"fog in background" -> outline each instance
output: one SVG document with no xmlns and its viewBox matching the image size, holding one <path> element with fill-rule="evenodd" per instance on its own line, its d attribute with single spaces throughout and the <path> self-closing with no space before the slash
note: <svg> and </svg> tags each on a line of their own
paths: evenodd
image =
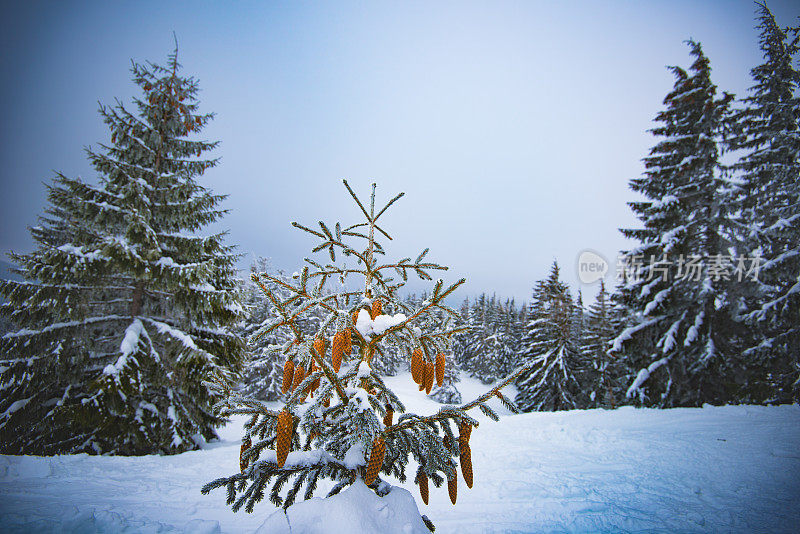
<svg viewBox="0 0 800 534">
<path fill-rule="evenodd" d="M 201 179 L 214 192 L 230 195 L 223 205 L 231 212 L 209 231 L 228 229 L 246 267 L 255 256 L 269 256 L 277 269 L 298 270 L 315 241 L 288 224 L 293 220 L 312 226 L 317 220 L 355 222 L 359 213 L 340 182 L 343 177 L 365 198 L 373 181 L 383 202 L 403 190 L 407 195 L 384 216 L 383 226 L 396 239 L 387 246 L 390 258 L 413 257 L 430 246 L 429 259 L 451 266 L 444 280 L 468 279 L 458 298 L 486 291 L 524 301 L 555 258 L 562 266 L 565 280 L 591 300 L 598 287 L 578 284 L 575 257 L 586 247 L 600 252 L 613 263 L 618 250 L 629 247 L 617 228 L 637 225 L 625 202 L 636 199 L 626 183 L 643 172 L 641 160 L 655 142 L 647 131 L 674 81 L 666 65 L 690 66 L 686 38 L 699 40 L 710 59 L 718 89 L 744 96 L 752 83 L 748 71 L 761 61 L 753 2 L 454 2 L 350 3 L 4 2 L 0 19 L 0 109 L 0 251 L 30 251 L 34 245 L 25 227 L 35 224 L 45 205 L 45 187 L 55 171 L 97 181 L 82 149 L 110 139 L 97 113 L 98 103 L 129 102 L 138 90 L 130 80 L 130 61 L 164 63 L 177 34 L 183 73 L 201 80 L 201 110 L 218 114 L 201 136 L 223 142 L 215 154 L 223 161 Z M 768 3 L 780 25 L 796 24 L 800 10 L 790 1 Z"/>
</svg>

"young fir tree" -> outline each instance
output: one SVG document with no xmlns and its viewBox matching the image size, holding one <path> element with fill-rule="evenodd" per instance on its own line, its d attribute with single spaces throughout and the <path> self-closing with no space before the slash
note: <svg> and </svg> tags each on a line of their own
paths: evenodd
<svg viewBox="0 0 800 534">
<path fill-rule="evenodd" d="M 582 346 L 583 360 L 586 364 L 584 376 L 581 381 L 587 386 L 589 397 L 589 407 L 598 408 L 615 408 L 624 394 L 621 379 L 622 369 L 618 360 L 608 353 L 611 341 L 616 337 L 620 328 L 620 318 L 618 310 L 610 299 L 603 279 L 601 279 L 599 292 L 595 301 L 589 308 L 586 314 L 586 321 Z"/>
<path fill-rule="evenodd" d="M 111 132 L 111 143 L 87 154 L 101 178 L 98 187 L 59 175 L 48 189 L 50 206 L 40 225 L 30 230 L 38 248 L 30 254 L 11 254 L 26 281 L 1 281 L 0 294 L 9 301 L 1 308 L 21 329 L 0 339 L 2 390 L 0 401 L 0 444 L 5 454 L 107 453 L 118 454 L 175 453 L 191 449 L 216 436 L 215 429 L 225 421 L 210 411 L 215 399 L 202 379 L 211 372 L 226 377 L 240 368 L 241 342 L 227 327 L 242 314 L 234 284 L 234 255 L 221 234 L 199 236 L 195 233 L 224 214 L 217 206 L 223 197 L 210 193 L 196 179 L 217 162 L 200 157 L 218 144 L 189 138 L 211 119 L 211 114 L 198 114 L 197 80 L 178 75 L 177 48 L 165 66 L 133 64 L 133 79 L 145 95 L 134 100 L 138 113 L 129 112 L 119 101 L 113 108 L 101 106 L 100 113 Z"/>
<path fill-rule="evenodd" d="M 760 46 L 765 62 L 751 70 L 755 82 L 748 97 L 743 100 L 745 107 L 735 115 L 738 130 L 731 143 L 733 147 L 746 152 L 734 167 L 738 171 L 741 182 L 737 203 L 739 210 L 736 218 L 741 250 L 750 256 L 759 251 L 766 261 L 761 267 L 757 281 L 751 282 L 744 314 L 749 324 L 754 326 L 758 337 L 754 341 L 754 347 L 744 352 L 749 370 L 742 397 L 745 402 L 787 402 L 800 401 L 800 257 L 800 74 L 793 64 L 800 46 L 797 28 L 779 28 L 766 4 L 759 3 Z"/>
<path fill-rule="evenodd" d="M 640 370 L 626 394 L 642 401 L 662 406 L 698 406 L 704 402 L 721 403 L 731 398 L 730 378 L 739 341 L 730 301 L 729 217 L 726 209 L 729 204 L 728 188 L 720 170 L 718 144 L 732 95 L 716 96 L 716 86 L 711 82 L 709 62 L 698 43 L 688 41 L 694 61 L 689 72 L 679 67 L 670 67 L 675 76 L 674 88 L 664 99 L 665 109 L 655 117 L 659 125 L 650 131 L 660 139 L 645 160 L 646 171 L 642 177 L 630 180 L 630 188 L 644 196 L 645 200 L 629 204 L 642 223 L 643 229 L 622 229 L 624 236 L 640 241 L 641 245 L 625 254 L 626 278 L 617 296 L 632 317 L 634 324 L 622 331 L 614 341 L 614 353 L 623 352 Z"/>
<path fill-rule="evenodd" d="M 334 495 L 351 485 L 365 483 L 381 497 L 393 489 L 379 477 L 381 472 L 404 481 L 411 457 L 420 466 L 413 475 L 425 504 L 428 500 L 429 480 L 437 487 L 447 480 L 451 499 L 455 504 L 457 488 L 457 457 L 468 487 L 472 486 L 470 431 L 479 423 L 467 413 L 476 407 L 494 420 L 498 415 L 485 403 L 495 395 L 514 408 L 499 390 L 514 379 L 513 375 L 467 405 L 445 406 L 429 417 L 405 412 L 403 404 L 370 365 L 377 352 L 391 344 L 412 360 L 412 375 L 421 388 L 429 391 L 441 372 L 453 335 L 461 331 L 448 320 L 427 331 L 418 326 L 425 316 L 438 309 L 449 316 L 458 316 L 443 300 L 464 282 L 463 278 L 446 288 L 440 278 L 421 308 L 387 315 L 384 311 L 404 309 L 397 290 L 407 281 L 408 271 L 430 280 L 429 270 L 446 268 L 424 260 L 427 249 L 413 261 L 382 262 L 384 251 L 377 235 L 391 239 L 377 223 L 382 215 L 402 194 L 397 195 L 380 210 L 375 210 L 375 185 L 368 206 L 363 205 L 345 180 L 345 186 L 364 216 L 364 222 L 344 228 L 338 223 L 332 228 L 320 221 L 318 230 L 292 223 L 320 240 L 313 251 L 329 253 L 330 264 L 310 259 L 296 283 L 286 284 L 266 274 L 256 278 L 282 284 L 292 296 L 282 300 L 265 285 L 264 292 L 279 312 L 271 328 L 289 330 L 295 337 L 277 350 L 286 357 L 287 386 L 292 392 L 282 409 L 275 411 L 259 400 L 236 395 L 222 379 L 215 386 L 227 399 L 219 404 L 223 414 L 248 414 L 240 460 L 241 472 L 212 481 L 203 488 L 204 494 L 219 486 L 227 488 L 227 501 L 235 511 L 244 506 L 249 513 L 264 496 L 270 483 L 269 500 L 277 506 L 290 507 L 305 484 L 304 499 L 311 498 L 321 478 L 337 481 L 328 496 Z M 315 335 L 306 337 L 294 322 L 317 308 L 328 313 Z M 357 288 L 330 295 L 323 290 L 327 281 L 335 278 L 346 288 L 345 280 L 358 277 Z M 336 251 L 356 261 L 348 267 L 336 265 Z"/>
<path fill-rule="evenodd" d="M 573 335 L 574 304 L 568 288 L 560 279 L 558 264 L 554 261 L 549 277 L 539 282 L 534 290 L 529 317 L 528 330 L 523 341 L 522 356 L 531 368 L 518 376 L 517 381 L 518 393 L 515 400 L 521 411 L 552 411 L 579 408 L 581 386 L 577 380 L 581 369 L 580 356 Z"/>
</svg>

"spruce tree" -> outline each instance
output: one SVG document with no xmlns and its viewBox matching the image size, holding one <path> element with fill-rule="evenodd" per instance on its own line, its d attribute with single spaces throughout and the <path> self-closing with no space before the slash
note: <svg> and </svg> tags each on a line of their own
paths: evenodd
<svg viewBox="0 0 800 534">
<path fill-rule="evenodd" d="M 650 131 L 659 139 L 645 160 L 645 175 L 631 180 L 630 188 L 646 198 L 629 204 L 643 225 L 641 229 L 623 229 L 622 234 L 642 244 L 622 255 L 626 281 L 620 286 L 618 297 L 632 317 L 633 324 L 621 332 L 614 342 L 614 353 L 622 353 L 640 370 L 626 393 L 644 402 L 661 406 L 698 406 L 704 402 L 723 403 L 732 397 L 731 379 L 739 342 L 729 295 L 731 268 L 725 275 L 724 262 L 730 263 L 729 187 L 723 176 L 719 160 L 719 144 L 732 95 L 719 96 L 710 76 L 710 65 L 699 43 L 688 41 L 694 61 L 689 72 L 679 67 L 670 67 L 676 79 L 674 86 L 664 100 L 665 109 L 656 116 L 657 126 Z M 716 263 L 721 267 L 715 272 L 709 267 Z"/>
<path fill-rule="evenodd" d="M 420 325 L 431 312 L 440 311 L 448 318 L 459 316 L 443 302 L 465 279 L 446 287 L 440 278 L 418 309 L 406 309 L 398 294 L 410 273 L 430 281 L 429 271 L 446 268 L 425 260 L 427 248 L 413 262 L 409 257 L 396 262 L 384 262 L 379 235 L 391 239 L 378 224 L 381 215 L 403 195 L 394 196 L 381 210 L 376 210 L 374 183 L 370 202 L 365 206 L 345 181 L 345 186 L 364 216 L 364 221 L 347 227 L 319 222 L 319 230 L 292 223 L 319 240 L 313 250 L 330 256 L 330 261 L 310 257 L 298 280 L 283 286 L 291 295 L 282 300 L 265 283 L 263 290 L 279 312 L 270 329 L 290 331 L 292 339 L 277 350 L 286 358 L 286 389 L 293 391 L 280 411 L 259 400 L 237 395 L 222 377 L 214 383 L 226 399 L 218 405 L 224 415 L 239 414 L 248 415 L 240 459 L 241 472 L 212 481 L 202 489 L 204 493 L 223 486 L 235 512 L 243 507 L 250 513 L 266 494 L 274 505 L 288 507 L 300 496 L 311 498 L 321 478 L 337 482 L 328 495 L 334 495 L 351 485 L 369 486 L 379 497 L 396 490 L 380 478 L 382 473 L 405 481 L 411 457 L 419 467 L 412 475 L 426 504 L 430 480 L 437 488 L 446 481 L 452 501 L 456 502 L 458 463 L 468 487 L 473 486 L 469 435 L 478 422 L 468 414 L 475 407 L 494 420 L 498 415 L 485 403 L 494 395 L 513 408 L 499 390 L 515 378 L 514 374 L 468 404 L 444 406 L 430 417 L 406 412 L 402 402 L 370 366 L 377 353 L 390 344 L 412 361 L 412 378 L 428 392 L 440 373 L 453 336 L 463 330 L 448 319 L 425 330 Z M 294 322 L 317 308 L 328 314 L 313 336 L 304 335 Z M 343 290 L 332 294 L 323 290 L 328 280 L 338 280 Z M 277 279 L 264 273 L 254 280 L 280 283 Z M 350 259 L 346 265 L 336 263 L 337 252 Z"/>
<path fill-rule="evenodd" d="M 755 84 L 750 88 L 750 96 L 743 99 L 744 108 L 736 114 L 737 135 L 733 136 L 731 146 L 745 152 L 734 167 L 742 184 L 737 196 L 739 248 L 748 255 L 761 254 L 766 262 L 761 267 L 757 281 L 744 280 L 750 291 L 744 291 L 746 303 L 743 315 L 756 332 L 752 347 L 745 352 L 748 373 L 741 400 L 748 402 L 788 402 L 800 400 L 800 275 L 800 97 L 800 72 L 793 66 L 800 44 L 797 28 L 780 28 L 765 3 L 757 3 L 759 11 L 760 46 L 765 62 L 751 70 Z"/>
<path fill-rule="evenodd" d="M 585 364 L 584 375 L 581 380 L 588 392 L 589 398 L 589 407 L 600 408 L 615 408 L 624 394 L 621 381 L 622 368 L 618 359 L 609 354 L 610 344 L 619 332 L 620 326 L 620 319 L 619 312 L 611 300 L 605 286 L 605 281 L 600 279 L 600 288 L 595 301 L 589 308 L 586 314 L 586 321 L 582 346 L 583 360 Z"/>
<path fill-rule="evenodd" d="M 531 368 L 519 375 L 516 383 L 518 392 L 515 401 L 521 411 L 552 411 L 579 408 L 581 387 L 578 381 L 580 370 L 580 355 L 573 336 L 574 303 L 567 286 L 560 279 L 560 269 L 554 261 L 549 277 L 539 282 L 534 291 L 529 316 L 528 330 L 523 340 L 522 357 Z"/>
<path fill-rule="evenodd" d="M 114 107 L 101 106 L 99 112 L 111 133 L 111 144 L 86 152 L 100 178 L 97 186 L 59 175 L 48 188 L 49 207 L 39 226 L 30 229 L 38 248 L 30 254 L 10 254 L 26 280 L 0 282 L 0 294 L 9 301 L 1 308 L 21 329 L 0 338 L 3 393 L 0 399 L 0 446 L 5 454 L 49 454 L 82 452 L 122 454 L 175 453 L 195 448 L 216 436 L 215 431 L 225 420 L 210 411 L 215 398 L 202 379 L 209 374 L 231 376 L 240 366 L 242 341 L 227 328 L 242 315 L 234 282 L 236 254 L 223 241 L 223 233 L 203 236 L 195 234 L 224 213 L 218 206 L 223 197 L 212 193 L 196 181 L 216 161 L 201 157 L 218 143 L 191 139 L 213 116 L 198 113 L 197 80 L 178 75 L 177 47 L 165 66 L 133 64 L 133 81 L 143 90 L 143 98 L 134 100 L 137 112 L 130 112 L 119 100 Z"/>
</svg>

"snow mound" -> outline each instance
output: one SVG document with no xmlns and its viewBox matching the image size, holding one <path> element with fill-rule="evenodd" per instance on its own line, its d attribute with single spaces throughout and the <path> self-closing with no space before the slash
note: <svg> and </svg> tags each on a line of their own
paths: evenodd
<svg viewBox="0 0 800 534">
<path fill-rule="evenodd" d="M 385 497 L 379 497 L 359 479 L 354 484 L 340 493 L 328 498 L 315 498 L 292 505 L 286 511 L 280 510 L 274 513 L 261 525 L 255 534 L 338 534 L 346 532 L 359 533 L 403 534 L 430 534 L 422 519 L 415 501 L 409 491 L 395 486 Z"/>
</svg>

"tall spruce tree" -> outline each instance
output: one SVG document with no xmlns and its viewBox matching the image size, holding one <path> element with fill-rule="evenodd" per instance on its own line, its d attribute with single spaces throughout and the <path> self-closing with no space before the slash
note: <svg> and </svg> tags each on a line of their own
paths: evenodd
<svg viewBox="0 0 800 534">
<path fill-rule="evenodd" d="M 119 101 L 114 107 L 101 106 L 99 112 L 111 133 L 111 143 L 87 154 L 100 178 L 97 187 L 59 174 L 47 191 L 50 206 L 40 225 L 30 230 L 38 248 L 30 254 L 10 254 L 26 280 L 0 282 L 0 293 L 9 301 L 1 308 L 21 329 L 0 339 L 2 394 L 0 398 L 0 446 L 3 453 L 46 454 L 83 452 L 120 454 L 175 453 L 191 449 L 212 438 L 224 419 L 212 413 L 213 396 L 202 380 L 210 373 L 228 376 L 240 367 L 242 341 L 227 328 L 243 313 L 235 290 L 235 256 L 220 234 L 200 236 L 195 233 L 224 214 L 217 206 L 224 197 L 210 193 L 196 179 L 217 162 L 200 157 L 218 143 L 191 139 L 213 116 L 198 113 L 197 80 L 178 75 L 177 47 L 164 67 L 152 63 L 132 66 L 133 80 L 143 91 L 143 98 L 134 100 L 138 113 L 129 112 Z"/>
<path fill-rule="evenodd" d="M 430 480 L 437 488 L 447 480 L 449 495 L 455 505 L 459 463 L 468 488 L 473 483 L 469 435 L 479 423 L 467 413 L 477 407 L 493 420 L 498 416 L 486 403 L 496 395 L 513 411 L 514 407 L 499 391 L 515 378 L 514 374 L 468 404 L 445 406 L 428 417 L 406 412 L 402 403 L 370 365 L 375 355 L 386 346 L 393 345 L 412 362 L 412 378 L 427 392 L 441 375 L 453 336 L 462 329 L 448 320 L 423 329 L 424 317 L 437 310 L 449 317 L 459 316 L 443 302 L 464 280 L 446 287 L 440 278 L 421 307 L 400 312 L 405 307 L 397 293 L 411 273 L 430 281 L 429 271 L 445 268 L 425 260 L 427 249 L 413 262 L 409 257 L 393 263 L 380 258 L 385 253 L 377 236 L 389 236 L 378 224 L 379 218 L 402 194 L 395 197 L 381 209 L 376 208 L 374 184 L 370 201 L 365 206 L 345 181 L 346 188 L 364 215 L 363 221 L 346 227 L 319 222 L 319 230 L 292 223 L 318 240 L 314 250 L 330 254 L 330 261 L 310 258 L 299 279 L 285 287 L 292 295 L 282 300 L 264 284 L 264 290 L 278 311 L 270 327 L 290 331 L 294 337 L 277 350 L 286 358 L 286 387 L 292 392 L 279 412 L 260 400 L 238 396 L 222 378 L 215 383 L 227 399 L 219 404 L 224 413 L 249 415 L 240 456 L 240 472 L 210 482 L 201 490 L 205 493 L 223 486 L 234 511 L 244 507 L 248 512 L 267 495 L 274 505 L 288 507 L 301 495 L 309 500 L 321 478 L 335 481 L 329 497 L 354 485 L 357 492 L 366 492 L 365 484 L 380 497 L 396 491 L 394 498 L 402 498 L 402 491 L 381 479 L 381 473 L 404 480 L 410 467 L 424 502 L 428 502 Z M 325 310 L 326 318 L 313 336 L 304 336 L 294 321 L 315 309 Z M 356 285 L 333 294 L 323 291 L 327 280 L 359 277 Z M 337 253 L 356 258 L 349 266 L 335 264 Z M 260 283 L 277 281 L 266 273 L 254 278 Z M 282 529 L 288 525 L 277 516 Z"/>
<path fill-rule="evenodd" d="M 745 291 L 747 302 L 744 315 L 757 334 L 752 347 L 744 352 L 749 372 L 743 386 L 742 399 L 747 402 L 787 402 L 800 401 L 800 74 L 794 65 L 800 45 L 797 28 L 780 28 L 765 3 L 757 3 L 759 11 L 760 46 L 765 62 L 751 70 L 755 84 L 750 88 L 750 96 L 743 99 L 744 108 L 735 115 L 738 130 L 730 145 L 745 152 L 735 166 L 742 184 L 738 192 L 736 221 L 741 250 L 750 255 L 760 252 L 764 259 L 757 281 L 748 283 L 750 291 Z"/>
<path fill-rule="evenodd" d="M 724 180 L 719 160 L 719 143 L 732 96 L 727 94 L 717 98 L 717 89 L 710 77 L 710 65 L 698 42 L 688 41 L 694 60 L 689 73 L 679 67 L 670 67 L 676 79 L 673 89 L 664 100 L 665 109 L 656 116 L 659 126 L 650 130 L 659 140 L 645 160 L 644 176 L 630 180 L 630 187 L 646 199 L 629 204 L 644 228 L 621 230 L 625 236 L 642 244 L 622 256 L 627 273 L 618 295 L 634 322 L 615 339 L 613 348 L 618 354 L 621 350 L 639 370 L 627 393 L 645 402 L 661 406 L 697 406 L 704 402 L 721 403 L 732 397 L 730 376 L 739 346 L 728 291 L 731 282 L 724 268 L 730 251 L 728 206 L 730 201 L 728 183 Z"/>
<path fill-rule="evenodd" d="M 533 294 L 529 315 L 528 330 L 523 341 L 522 358 L 531 368 L 518 376 L 516 384 L 518 391 L 515 401 L 521 411 L 552 411 L 579 408 L 581 387 L 577 379 L 581 370 L 580 355 L 573 336 L 574 330 L 572 322 L 575 315 L 574 304 L 567 285 L 560 280 L 560 269 L 554 261 L 548 278 L 538 282 Z"/>
</svg>

